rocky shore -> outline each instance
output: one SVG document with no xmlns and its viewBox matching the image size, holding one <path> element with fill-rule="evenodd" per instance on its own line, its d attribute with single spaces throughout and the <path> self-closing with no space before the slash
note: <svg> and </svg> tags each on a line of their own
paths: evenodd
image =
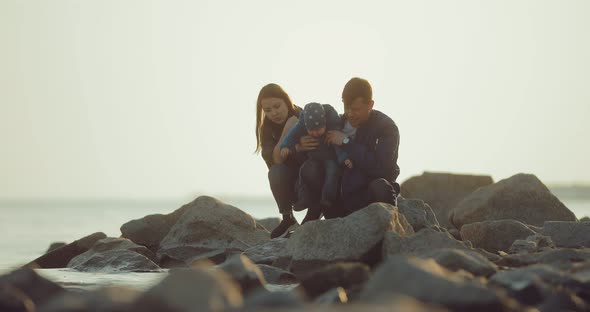
<svg viewBox="0 0 590 312">
<path fill-rule="evenodd" d="M 22 268 L 0 277 L 0 311 L 273 311 L 277 310 L 328 311 L 590 311 L 590 223 L 578 221 L 572 212 L 533 175 L 519 174 L 496 183 L 488 176 L 425 173 L 403 182 L 398 207 L 377 202 L 344 218 L 314 221 L 298 226 L 289 238 L 270 239 L 269 231 L 278 223 L 278 219 L 257 220 L 241 210 L 211 197 L 202 196 L 166 215 L 150 215 L 121 225 L 121 237 L 107 237 L 102 233 L 94 233 L 68 244 L 54 247 Z M 88 291 L 73 291 L 39 276 L 34 268 L 68 268 L 83 272 L 168 272 L 163 280 L 146 291 L 114 286 Z M 268 285 L 294 285 L 287 291 L 268 291 Z"/>
</svg>

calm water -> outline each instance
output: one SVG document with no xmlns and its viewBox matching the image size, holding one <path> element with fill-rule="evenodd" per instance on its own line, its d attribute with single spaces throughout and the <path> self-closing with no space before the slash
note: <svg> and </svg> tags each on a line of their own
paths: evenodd
<svg viewBox="0 0 590 312">
<path fill-rule="evenodd" d="M 149 214 L 160 213 L 167 214 L 180 207 L 184 202 L 162 201 L 158 202 L 126 201 L 54 201 L 48 202 L 34 201 L 0 202 L 0 211 L 2 215 L 0 222 L 0 273 L 5 272 L 28 262 L 43 254 L 51 242 L 70 242 L 92 233 L 100 231 L 111 237 L 120 237 L 120 226 L 130 220 L 137 219 Z M 126 285 L 143 289 L 159 281 L 167 273 L 125 273 L 119 274 L 81 273 L 63 269 L 39 270 L 41 274 L 68 287 L 79 288 L 86 288 L 105 285 Z M 278 213 L 273 198 L 221 198 L 223 201 L 239 208 L 256 218 L 277 217 Z M 590 214 L 590 200 L 561 200 L 579 218 Z M 299 221 L 304 217 L 304 211 L 296 214 Z"/>
</svg>

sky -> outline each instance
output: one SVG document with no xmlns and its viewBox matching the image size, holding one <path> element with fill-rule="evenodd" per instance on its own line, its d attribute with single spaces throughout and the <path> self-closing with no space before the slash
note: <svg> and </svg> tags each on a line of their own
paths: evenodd
<svg viewBox="0 0 590 312">
<path fill-rule="evenodd" d="M 489 174 L 497 181 L 521 172 L 536 174 L 544 183 L 589 183 L 590 91 L 590 2 L 533 0 L 512 1 L 275 1 L 111 1 L 38 1 L 0 0 L 0 199 L 25 198 L 130 198 L 153 199 L 176 198 L 192 194 L 228 194 L 244 196 L 271 196 L 267 178 L 267 168 L 255 149 L 255 100 L 261 87 L 273 81 L 283 87 L 298 106 L 312 101 L 331 104 L 342 113 L 341 89 L 352 76 L 366 78 L 373 86 L 375 108 L 389 115 L 400 127 L 399 182 L 425 171 Z"/>
</svg>

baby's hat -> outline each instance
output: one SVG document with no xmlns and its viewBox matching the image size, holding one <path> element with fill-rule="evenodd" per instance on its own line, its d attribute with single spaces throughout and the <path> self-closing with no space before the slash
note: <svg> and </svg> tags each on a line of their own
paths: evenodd
<svg viewBox="0 0 590 312">
<path fill-rule="evenodd" d="M 326 125 L 325 111 L 322 105 L 314 102 L 315 103 L 309 103 L 304 106 L 303 114 L 305 119 L 304 122 L 307 130 L 313 130 L 325 127 Z"/>
</svg>

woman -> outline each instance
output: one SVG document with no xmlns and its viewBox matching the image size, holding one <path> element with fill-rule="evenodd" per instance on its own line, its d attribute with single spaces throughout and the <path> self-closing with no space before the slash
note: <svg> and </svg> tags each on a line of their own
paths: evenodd
<svg viewBox="0 0 590 312">
<path fill-rule="evenodd" d="M 261 89 L 258 96 L 256 108 L 256 137 L 257 141 L 256 152 L 260 152 L 269 169 L 268 176 L 270 187 L 282 217 L 282 221 L 271 233 L 271 238 L 279 237 L 288 233 L 289 228 L 297 223 L 292 211 L 292 206 L 296 199 L 295 185 L 297 181 L 299 169 L 305 160 L 304 155 L 297 153 L 284 159 L 280 155 L 280 143 L 289 131 L 297 123 L 301 108 L 294 105 L 288 95 L 279 85 L 271 83 Z M 311 137 L 307 136 L 301 139 L 300 143 L 296 146 L 297 151 L 306 151 L 314 149 L 319 143 Z"/>
</svg>

